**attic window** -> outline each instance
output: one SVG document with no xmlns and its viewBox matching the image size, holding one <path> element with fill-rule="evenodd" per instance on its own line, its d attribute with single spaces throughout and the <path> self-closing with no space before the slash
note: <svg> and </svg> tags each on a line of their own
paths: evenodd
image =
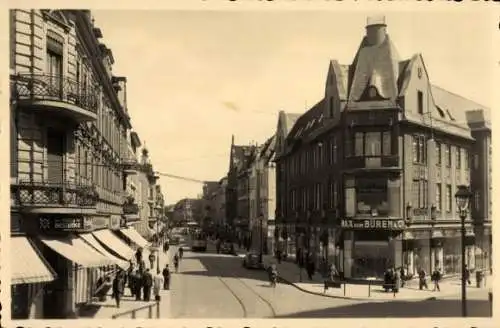
<svg viewBox="0 0 500 328">
<path fill-rule="evenodd" d="M 324 116 L 322 112 L 321 114 L 317 121 L 318 121 L 319 124 L 322 120 L 323 120 Z"/>
<path fill-rule="evenodd" d="M 445 114 L 442 108 L 438 106 L 436 106 L 436 108 L 441 118 L 445 118 Z"/>
<path fill-rule="evenodd" d="M 449 110 L 447 108 L 446 112 L 448 116 L 450 119 L 450 120 L 455 121 L 455 119 L 451 114 Z"/>
<path fill-rule="evenodd" d="M 302 133 L 303 129 L 302 126 L 297 132 L 295 137 L 300 137 Z"/>
</svg>

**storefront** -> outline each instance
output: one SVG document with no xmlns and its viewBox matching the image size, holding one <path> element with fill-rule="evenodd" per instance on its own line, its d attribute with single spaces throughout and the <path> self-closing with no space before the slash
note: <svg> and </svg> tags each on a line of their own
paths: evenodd
<svg viewBox="0 0 500 328">
<path fill-rule="evenodd" d="M 88 232 L 93 229 L 91 218 L 79 216 L 48 216 L 38 217 L 39 229 L 35 243 L 49 264 L 57 274 L 58 278 L 46 286 L 44 296 L 43 318 L 59 318 L 76 317 L 80 304 L 85 304 L 91 300 L 99 270 L 115 265 L 114 263 L 85 242 L 78 234 Z"/>
<path fill-rule="evenodd" d="M 362 278 L 375 277 L 382 278 L 385 271 L 390 267 L 399 267 L 401 263 L 402 246 L 401 233 L 405 226 L 404 221 L 396 219 L 368 218 L 356 218 L 354 219 L 345 219 L 341 220 L 341 227 L 343 230 L 343 251 L 344 255 L 343 264 L 343 269 L 345 277 Z"/>
<path fill-rule="evenodd" d="M 15 256 L 11 256 L 11 311 L 13 319 L 43 319 L 43 300 L 44 288 L 46 284 L 56 280 L 57 276 L 55 272 L 41 255 L 37 248 L 33 245 L 29 238 L 25 236 L 13 236 L 10 241 L 11 249 L 16 251 Z"/>
</svg>

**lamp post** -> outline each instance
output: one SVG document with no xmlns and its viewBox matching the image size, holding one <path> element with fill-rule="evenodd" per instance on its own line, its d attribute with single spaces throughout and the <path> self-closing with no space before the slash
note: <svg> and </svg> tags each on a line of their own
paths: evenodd
<svg viewBox="0 0 500 328">
<path fill-rule="evenodd" d="M 462 269 L 461 294 L 462 310 L 462 316 L 467 318 L 467 311 L 466 288 L 466 248 L 465 243 L 466 235 L 465 224 L 465 220 L 467 216 L 467 212 L 469 205 L 469 201 L 471 197 L 471 193 L 468 187 L 463 185 L 459 185 L 461 186 L 457 186 L 457 191 L 455 195 L 458 210 L 461 221 L 461 247 Z"/>
</svg>

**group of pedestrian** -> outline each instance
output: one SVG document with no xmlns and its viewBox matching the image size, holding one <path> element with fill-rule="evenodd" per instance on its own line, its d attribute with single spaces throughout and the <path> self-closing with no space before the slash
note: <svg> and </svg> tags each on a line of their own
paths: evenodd
<svg viewBox="0 0 500 328">
<path fill-rule="evenodd" d="M 389 268 L 385 271 L 384 276 L 384 281 L 383 288 L 387 293 L 390 289 L 391 290 L 395 293 L 399 293 L 399 288 L 403 286 L 405 284 L 403 283 L 402 283 L 404 275 L 404 271 L 401 267 L 399 270 L 394 267 L 393 268 Z"/>
</svg>

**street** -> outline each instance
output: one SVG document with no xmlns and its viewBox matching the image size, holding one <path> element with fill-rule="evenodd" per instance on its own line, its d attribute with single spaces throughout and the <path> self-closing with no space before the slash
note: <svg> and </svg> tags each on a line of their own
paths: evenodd
<svg viewBox="0 0 500 328">
<path fill-rule="evenodd" d="M 266 272 L 243 269 L 241 257 L 229 255 L 216 254 L 214 247 L 210 245 L 206 253 L 194 253 L 186 251 L 177 274 L 173 273 L 170 296 L 170 318 L 266 318 L 351 317 L 447 317 L 460 316 L 460 302 L 459 295 L 436 300 L 418 301 L 403 301 L 371 302 L 331 298 L 305 293 L 289 285 L 279 284 L 276 289 L 270 288 Z M 490 315 L 489 305 L 485 291 L 469 294 L 468 308 L 470 317 L 485 317 Z"/>
</svg>

